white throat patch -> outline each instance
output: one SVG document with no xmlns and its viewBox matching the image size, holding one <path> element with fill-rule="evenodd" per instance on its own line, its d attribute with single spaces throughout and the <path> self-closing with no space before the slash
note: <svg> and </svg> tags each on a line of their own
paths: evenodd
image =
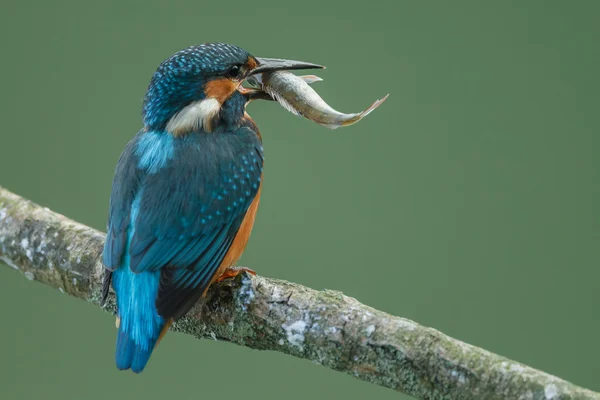
<svg viewBox="0 0 600 400">
<path fill-rule="evenodd" d="M 221 107 L 220 102 L 216 99 L 211 97 L 190 104 L 184 108 L 170 119 L 166 126 L 166 130 L 176 136 L 182 135 L 203 128 L 210 133 L 211 129 L 210 124 L 212 119 L 217 115 Z"/>
</svg>

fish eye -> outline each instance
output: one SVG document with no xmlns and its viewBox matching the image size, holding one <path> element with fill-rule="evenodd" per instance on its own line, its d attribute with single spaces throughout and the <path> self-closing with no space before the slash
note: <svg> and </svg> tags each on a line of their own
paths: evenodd
<svg viewBox="0 0 600 400">
<path fill-rule="evenodd" d="M 234 65 L 227 71 L 226 75 L 230 78 L 238 78 L 240 74 L 241 70 L 241 69 L 240 65 Z"/>
</svg>

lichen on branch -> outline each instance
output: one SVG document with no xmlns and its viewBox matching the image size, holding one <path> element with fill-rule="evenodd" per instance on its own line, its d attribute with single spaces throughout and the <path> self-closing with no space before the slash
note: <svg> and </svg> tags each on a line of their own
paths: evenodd
<svg viewBox="0 0 600 400">
<path fill-rule="evenodd" d="M 434 329 L 422 326 L 412 321 L 376 310 L 338 292 L 329 290 L 317 291 L 294 283 L 245 274 L 212 286 L 206 297 L 195 305 L 189 313 L 174 325 L 173 329 L 196 337 L 221 340 L 256 349 L 277 351 L 312 361 L 326 367 L 353 375 L 357 378 L 396 390 L 421 399 L 600 399 L 600 394 L 576 386 L 564 380 L 449 337 Z M 37 205 L 0 187 L 0 261 L 23 273 L 27 278 L 45 283 L 66 293 L 99 305 L 101 294 L 101 276 L 103 268 L 100 262 L 104 234 Z M 114 312 L 114 299 L 111 294 L 106 310 Z"/>
</svg>

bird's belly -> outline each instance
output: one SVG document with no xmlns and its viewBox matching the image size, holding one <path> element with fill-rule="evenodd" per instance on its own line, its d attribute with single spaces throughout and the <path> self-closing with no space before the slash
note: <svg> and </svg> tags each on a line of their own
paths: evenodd
<svg viewBox="0 0 600 400">
<path fill-rule="evenodd" d="M 217 271 L 212 278 L 204 293 L 206 293 L 211 284 L 221 276 L 226 270 L 237 262 L 241 256 L 248 242 L 255 220 L 256 214 L 260 200 L 261 187 L 259 186 L 258 190 L 254 199 L 249 207 L 237 233 L 231 245 Z"/>
</svg>

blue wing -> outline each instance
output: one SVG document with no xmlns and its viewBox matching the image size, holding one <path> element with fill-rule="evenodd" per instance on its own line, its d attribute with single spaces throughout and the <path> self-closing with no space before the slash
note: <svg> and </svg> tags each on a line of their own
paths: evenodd
<svg viewBox="0 0 600 400">
<path fill-rule="evenodd" d="M 163 133 L 141 132 L 127 147 L 118 165 L 111 200 L 109 226 L 103 260 L 108 270 L 114 270 L 120 266 L 126 251 L 129 256 L 129 268 L 135 273 L 161 271 L 156 307 L 162 318 L 177 318 L 184 314 L 203 292 L 223 260 L 260 186 L 263 160 L 262 147 L 257 133 L 246 126 L 233 133 L 219 134 L 196 134 L 177 139 Z M 134 221 L 130 221 L 131 207 L 135 199 L 140 208 Z"/>
<path fill-rule="evenodd" d="M 103 254 L 103 263 L 108 271 L 114 271 L 120 266 L 125 248 L 127 237 L 127 232 L 130 222 L 131 207 L 139 189 L 140 184 L 146 175 L 146 170 L 138 168 L 138 157 L 135 155 L 138 142 L 142 133 L 140 132 L 127 144 L 117 164 L 111 192 L 109 211 L 108 229 Z"/>
</svg>

